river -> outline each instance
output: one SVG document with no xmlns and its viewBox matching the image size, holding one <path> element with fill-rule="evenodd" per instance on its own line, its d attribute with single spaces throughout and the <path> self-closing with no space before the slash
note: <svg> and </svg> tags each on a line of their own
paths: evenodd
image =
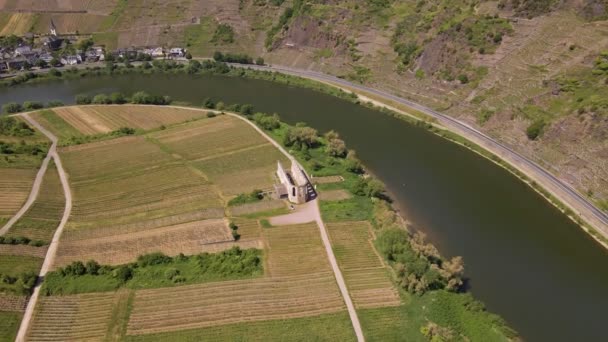
<svg viewBox="0 0 608 342">
<path fill-rule="evenodd" d="M 469 286 L 474 295 L 485 303 L 488 309 L 499 314 L 528 341 L 593 341 L 606 340 L 608 300 L 608 253 L 574 224 L 540 196 L 505 170 L 470 151 L 396 118 L 314 91 L 265 81 L 217 76 L 157 75 L 119 75 L 32 84 L 0 89 L 0 104 L 11 102 L 60 100 L 72 104 L 75 94 L 120 91 L 126 94 L 141 90 L 154 94 L 169 95 L 176 100 L 199 104 L 208 96 L 229 103 L 251 103 L 258 110 L 278 114 L 288 123 L 303 121 L 322 132 L 333 129 L 339 132 L 349 147 L 355 149 L 366 166 L 388 186 L 400 209 L 416 228 L 424 231 L 445 256 L 464 256 Z"/>
</svg>

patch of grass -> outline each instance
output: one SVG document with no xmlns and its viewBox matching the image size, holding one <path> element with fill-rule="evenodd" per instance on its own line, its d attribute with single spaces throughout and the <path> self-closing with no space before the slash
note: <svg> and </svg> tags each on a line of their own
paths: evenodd
<svg viewBox="0 0 608 342">
<path fill-rule="evenodd" d="M 234 42 L 234 36 L 235 34 L 233 29 L 229 24 L 222 23 L 217 26 L 215 30 L 212 38 L 210 42 L 216 44 L 229 44 Z"/>
<path fill-rule="evenodd" d="M 128 7 L 128 0 L 118 0 L 117 4 L 113 10 L 100 25 L 100 30 L 103 31 L 108 30 L 113 28 L 120 18 L 125 12 Z"/>
<path fill-rule="evenodd" d="M 22 318 L 22 314 L 15 312 L 8 312 L 0 311 L 0 342 L 10 342 L 14 341 Z"/>
<path fill-rule="evenodd" d="M 118 46 L 118 33 L 116 32 L 105 32 L 101 33 L 95 33 L 91 36 L 96 45 L 101 45 L 105 46 L 106 51 L 110 51 L 116 49 Z"/>
<path fill-rule="evenodd" d="M 127 336 L 127 341 L 136 342 L 146 342 L 175 340 L 186 341 L 199 341 L 203 340 L 226 341 L 350 341 L 356 340 L 348 314 L 344 311 L 339 313 L 301 318 L 242 323 L 223 325 L 205 328 L 147 335 L 137 335 Z"/>
<path fill-rule="evenodd" d="M 179 285 L 225 280 L 253 278 L 263 275 L 262 252 L 256 249 L 241 250 L 238 246 L 229 250 L 213 254 L 205 253 L 192 256 L 179 255 L 173 258 L 165 256 L 160 253 L 154 253 L 139 257 L 137 263 L 117 266 L 102 266 L 92 275 L 88 268 L 81 275 L 76 275 L 68 269 L 77 267 L 75 263 L 62 269 L 50 273 L 46 276 L 41 293 L 48 295 L 59 295 L 111 291 L 123 287 L 135 289 L 169 287 Z"/>
<path fill-rule="evenodd" d="M 369 198 L 361 196 L 355 196 L 349 199 L 337 201 L 321 201 L 320 203 L 321 213 L 324 220 L 328 222 L 345 221 L 363 221 L 372 219 L 373 205 L 372 200 Z"/>
<path fill-rule="evenodd" d="M 43 110 L 34 114 L 35 119 L 40 121 L 43 126 L 48 129 L 61 140 L 70 140 L 76 138 L 80 138 L 85 136 L 51 110 Z"/>
<path fill-rule="evenodd" d="M 263 228 L 271 228 L 273 227 L 271 223 L 270 223 L 268 219 L 263 219 L 259 221 L 261 222 L 260 223 Z"/>
<path fill-rule="evenodd" d="M 211 55 L 214 49 L 209 43 L 213 36 L 215 28 L 215 21 L 209 17 L 200 17 L 200 24 L 187 26 L 184 32 L 184 38 L 185 46 L 192 55 L 199 56 Z"/>
<path fill-rule="evenodd" d="M 0 293 L 21 295 L 28 294 L 32 286 L 34 285 L 35 277 L 42 265 L 43 259 L 29 256 L 24 256 L 2 255 L 0 258 L 0 274 L 4 279 L 0 283 Z"/>
</svg>

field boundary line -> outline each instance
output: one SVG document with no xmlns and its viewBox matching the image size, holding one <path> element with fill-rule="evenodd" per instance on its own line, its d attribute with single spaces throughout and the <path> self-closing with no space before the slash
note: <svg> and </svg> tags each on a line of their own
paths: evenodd
<svg viewBox="0 0 608 342">
<path fill-rule="evenodd" d="M 25 341 L 39 296 L 42 282 L 41 280 L 49 270 L 53 263 L 57 252 L 60 237 L 71 213 L 72 205 L 72 198 L 67 175 L 64 170 L 60 159 L 56 149 L 58 138 L 43 127 L 26 113 L 21 115 L 26 120 L 40 131 L 52 141 L 52 145 L 47 156 L 53 158 L 58 172 L 65 196 L 65 205 L 62 218 L 54 234 L 48 249 L 33 292 L 28 303 L 16 337 L 16 342 L 21 342 Z"/>
</svg>

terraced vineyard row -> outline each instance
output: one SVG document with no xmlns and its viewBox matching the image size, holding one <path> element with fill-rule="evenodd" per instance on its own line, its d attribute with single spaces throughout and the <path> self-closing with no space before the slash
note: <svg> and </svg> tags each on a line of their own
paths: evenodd
<svg viewBox="0 0 608 342">
<path fill-rule="evenodd" d="M 371 228 L 368 222 L 340 222 L 327 225 L 333 248 L 340 266 L 343 270 L 345 279 L 354 302 L 357 308 L 368 308 L 388 306 L 397 306 L 401 304 L 399 293 L 391 281 L 389 269 L 385 267 L 379 255 L 376 254 L 372 241 Z"/>
<path fill-rule="evenodd" d="M 89 134 L 106 133 L 124 127 L 138 128 L 145 130 L 155 129 L 163 125 L 169 125 L 178 123 L 197 118 L 203 117 L 204 112 L 196 110 L 169 107 L 116 105 L 118 106 L 96 106 L 68 107 L 53 110 L 57 115 L 83 134 Z"/>
<path fill-rule="evenodd" d="M 116 293 L 93 293 L 80 295 L 64 296 L 41 297 L 38 303 L 31 327 L 28 333 L 28 341 L 64 341 L 103 340 L 112 318 L 112 309 L 115 304 Z"/>
<path fill-rule="evenodd" d="M 232 117 L 223 115 L 216 117 L 211 120 L 201 120 L 185 125 L 171 129 L 152 133 L 150 136 L 156 139 L 171 152 L 178 154 L 189 160 L 194 160 L 238 150 L 248 147 L 267 143 L 267 141 L 246 123 Z"/>
<path fill-rule="evenodd" d="M 46 257 L 47 247 L 38 247 L 27 245 L 14 245 L 2 244 L 0 247 L 0 257 L 5 255 L 24 256 L 30 256 L 35 257 L 42 258 Z"/>
<path fill-rule="evenodd" d="M 44 176 L 40 191 L 36 200 L 30 209 L 25 214 L 8 232 L 7 236 L 24 236 L 33 240 L 50 241 L 56 229 L 63 214 L 65 203 L 65 198 L 57 170 L 54 163 L 50 163 Z"/>
<path fill-rule="evenodd" d="M 309 275 L 295 276 L 239 281 L 221 282 L 171 288 L 137 291 L 127 332 L 131 335 L 180 330 L 240 322 L 244 322 L 312 316 L 327 313 L 337 312 L 345 309 L 332 272 Z"/>
<path fill-rule="evenodd" d="M 194 162 L 193 165 L 203 171 L 213 182 L 219 186 L 222 192 L 226 195 L 233 195 L 248 192 L 254 189 L 271 189 L 274 182 L 273 173 L 276 169 L 276 165 L 277 161 L 287 162 L 285 156 L 269 143 L 265 143 L 254 148 L 246 148 L 241 150 L 235 151 Z"/>
<path fill-rule="evenodd" d="M 188 255 L 201 253 L 205 245 L 221 242 L 230 242 L 234 240 L 226 221 L 221 219 L 214 220 L 197 221 L 165 227 L 151 229 L 134 233 L 125 233 L 118 235 L 83 240 L 65 241 L 60 244 L 54 266 L 62 266 L 78 260 L 84 260 L 93 259 L 102 264 L 124 264 L 132 261 L 141 255 L 159 251 L 172 256 L 181 253 Z"/>
<path fill-rule="evenodd" d="M 4 295 L 0 294 L 0 311 L 11 312 L 21 312 L 25 311 L 25 308 L 27 304 L 27 296 Z"/>
<path fill-rule="evenodd" d="M 15 214 L 21 207 L 26 200 L 30 192 L 36 173 L 36 169 L 18 169 L 0 168 L 0 216 L 4 216 L 9 217 Z"/>
<path fill-rule="evenodd" d="M 103 228 L 133 223 L 143 220 L 154 220 L 169 216 L 185 215 L 205 209 L 222 207 L 222 203 L 211 185 L 204 178 L 163 151 L 154 144 L 139 138 L 121 138 L 114 141 L 90 144 L 62 150 L 66 166 L 70 174 L 74 197 L 74 207 L 68 229 L 74 229 L 92 227 Z M 125 153 L 115 153 L 116 149 L 125 149 Z"/>
<path fill-rule="evenodd" d="M 308 224 L 276 227 L 264 229 L 263 234 L 267 240 L 268 244 L 268 272 L 273 276 L 280 276 L 310 274 L 318 272 L 330 272 L 330 266 L 319 233 L 319 229 L 315 223 Z"/>
</svg>

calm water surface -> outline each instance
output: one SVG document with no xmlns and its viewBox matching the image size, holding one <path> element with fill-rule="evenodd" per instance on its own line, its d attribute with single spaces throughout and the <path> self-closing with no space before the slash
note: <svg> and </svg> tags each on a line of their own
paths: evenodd
<svg viewBox="0 0 608 342">
<path fill-rule="evenodd" d="M 350 148 L 356 149 L 360 158 L 391 190 L 400 208 L 418 229 L 424 230 L 445 256 L 463 255 L 466 265 L 466 273 L 475 296 L 485 302 L 488 308 L 504 317 L 527 341 L 607 341 L 606 330 L 608 323 L 608 253 L 588 237 L 574 224 L 530 189 L 507 172 L 473 153 L 402 121 L 330 96 L 307 90 L 264 81 L 211 76 L 161 75 L 126 75 L 53 82 L 0 89 L 0 103 L 59 99 L 72 104 L 75 94 L 120 91 L 128 94 L 141 90 L 160 95 L 168 95 L 177 100 L 200 104 L 204 98 L 211 97 L 229 103 L 251 103 L 260 111 L 279 113 L 284 121 L 291 123 L 303 121 L 323 132 L 333 128 L 340 133 Z"/>
</svg>

